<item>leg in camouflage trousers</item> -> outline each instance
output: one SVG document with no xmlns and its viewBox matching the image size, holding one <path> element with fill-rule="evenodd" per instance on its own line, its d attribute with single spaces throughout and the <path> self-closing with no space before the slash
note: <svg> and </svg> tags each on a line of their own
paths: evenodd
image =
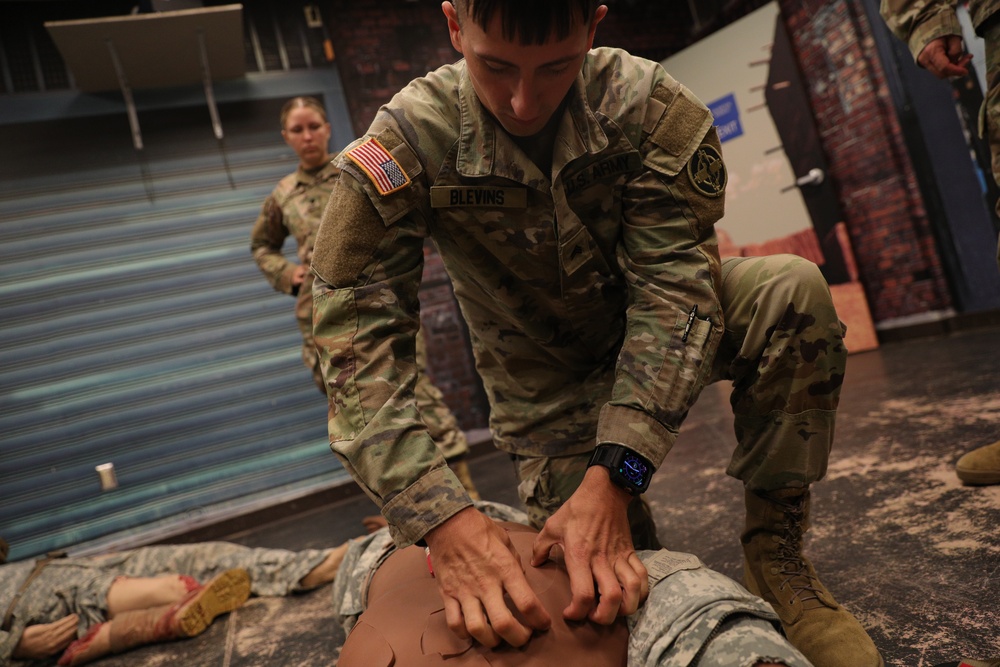
<svg viewBox="0 0 1000 667">
<path fill-rule="evenodd" d="M 801 552 L 802 535 L 808 527 L 809 485 L 825 474 L 834 431 L 834 419 L 846 363 L 843 332 L 826 283 L 815 264 L 793 255 L 735 259 L 723 263 L 721 296 L 727 331 L 717 356 L 713 378 L 733 381 L 732 401 L 738 445 L 726 472 L 744 482 L 746 492 L 747 525 L 741 540 L 744 545 L 746 586 L 773 605 L 792 644 L 818 667 L 876 667 L 884 664 L 874 645 L 857 620 L 836 602 L 819 580 L 811 563 Z"/>
</svg>

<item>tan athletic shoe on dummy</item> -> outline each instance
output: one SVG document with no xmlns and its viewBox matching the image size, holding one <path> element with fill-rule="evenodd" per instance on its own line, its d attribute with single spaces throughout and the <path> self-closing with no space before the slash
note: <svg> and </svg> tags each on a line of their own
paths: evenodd
<svg viewBox="0 0 1000 667">
<path fill-rule="evenodd" d="M 967 484 L 978 485 L 985 485 L 1000 484 L 1000 440 L 969 452 L 962 456 L 956 464 L 956 472 L 960 480 Z"/>
<path fill-rule="evenodd" d="M 221 573 L 200 588 L 194 590 L 173 606 L 172 613 L 172 624 L 178 637 L 191 637 L 201 634 L 212 622 L 219 615 L 230 612 L 242 606 L 250 596 L 251 586 L 249 574 L 244 569 L 233 569 Z"/>
<path fill-rule="evenodd" d="M 768 601 L 779 616 L 789 641 L 817 667 L 884 667 L 884 662 L 874 644 L 859 622 L 845 609 L 840 606 L 820 581 L 811 563 L 801 552 L 803 533 L 808 529 L 809 493 L 807 489 L 786 489 L 763 496 L 746 491 L 746 529 L 741 537 L 745 558 L 745 582 L 748 589 Z"/>
</svg>

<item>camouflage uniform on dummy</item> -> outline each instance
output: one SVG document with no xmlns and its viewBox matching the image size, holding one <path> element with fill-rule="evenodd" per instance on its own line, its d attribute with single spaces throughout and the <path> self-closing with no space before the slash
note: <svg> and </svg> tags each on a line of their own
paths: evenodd
<svg viewBox="0 0 1000 667">
<path fill-rule="evenodd" d="M 339 170 L 332 161 L 316 170 L 306 170 L 300 166 L 296 172 L 283 178 L 266 200 L 251 233 L 251 252 L 261 271 L 275 290 L 296 296 L 295 316 L 303 339 L 302 358 L 319 390 L 325 395 L 326 391 L 313 338 L 312 327 L 313 298 L 312 293 L 313 273 L 307 272 L 301 286 L 292 286 L 292 277 L 297 266 L 281 253 L 286 237 L 291 236 L 296 240 L 298 259 L 302 266 L 309 267 L 312 258 L 315 235 Z M 424 373 L 426 352 L 423 336 L 418 334 L 418 349 L 421 370 L 417 387 L 417 400 L 424 420 L 433 438 L 472 496 L 479 498 L 464 458 L 469 452 L 468 442 L 455 417 L 445 403 L 443 396 Z"/>
<path fill-rule="evenodd" d="M 153 546 L 101 556 L 56 558 L 50 561 L 31 581 L 13 608 L 9 630 L 0 632 L 0 664 L 20 665 L 29 663 L 10 659 L 26 626 L 53 622 L 74 613 L 79 615 L 78 635 L 83 637 L 92 626 L 106 621 L 107 594 L 113 582 L 120 577 L 154 577 L 166 574 L 187 575 L 199 581 L 206 581 L 228 570 L 245 569 L 251 577 L 251 593 L 261 596 L 284 596 L 301 589 L 298 582 L 326 558 L 331 550 L 305 550 L 296 552 L 280 549 L 257 549 L 224 542 L 208 542 L 188 545 Z M 0 613 L 4 613 L 35 567 L 35 561 L 20 561 L 0 566 Z"/>
<path fill-rule="evenodd" d="M 728 578 L 705 567 L 695 556 L 666 550 L 639 552 L 649 572 L 650 596 L 638 612 L 608 627 L 589 622 L 566 624 L 560 612 L 569 597 L 566 572 L 555 563 L 527 570 L 533 590 L 540 593 L 553 618 L 553 626 L 520 649 L 491 650 L 453 635 L 443 620 L 443 604 L 435 589 L 422 548 L 412 546 L 398 552 L 386 528 L 351 544 L 334 580 L 334 610 L 349 636 L 337 663 L 343 667 L 421 666 L 542 667 L 557 664 L 603 667 L 747 667 L 767 661 L 798 667 L 811 664 L 776 631 L 777 618 L 768 605 Z M 509 532 L 523 558 L 529 559 L 534 531 L 514 524 L 525 524 L 529 518 L 522 512 L 500 504 L 476 503 L 479 508 L 496 521 L 510 522 Z"/>
<path fill-rule="evenodd" d="M 399 547 L 410 545 L 472 503 L 435 450 L 411 398 L 416 371 L 413 353 L 424 238 L 436 243 L 469 327 L 476 362 L 490 402 L 493 441 L 519 461 L 520 493 L 536 528 L 572 495 L 597 444 L 622 444 L 660 466 L 676 439 L 682 421 L 706 382 L 731 379 L 739 445 L 727 471 L 744 482 L 747 495 L 748 588 L 785 608 L 783 621 L 791 628 L 811 605 L 830 611 L 811 628 L 825 636 L 816 653 L 857 655 L 851 666 L 882 664 L 859 624 L 822 587 L 798 550 L 808 511 L 808 485 L 825 474 L 846 358 L 842 331 L 826 284 L 815 265 L 792 255 L 720 261 L 713 226 L 723 215 L 726 174 L 709 110 L 658 65 L 613 48 L 590 50 L 560 113 L 549 174 L 543 172 L 481 106 L 462 60 L 412 82 L 379 111 L 366 136 L 346 148 L 335 162 L 342 171 L 318 234 L 314 259 L 314 335 L 331 395 L 329 425 L 332 448 L 379 506 Z"/>
</svg>

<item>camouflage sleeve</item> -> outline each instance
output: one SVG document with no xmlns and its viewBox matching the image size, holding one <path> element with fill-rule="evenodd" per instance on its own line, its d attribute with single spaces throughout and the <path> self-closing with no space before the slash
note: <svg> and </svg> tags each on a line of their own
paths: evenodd
<svg viewBox="0 0 1000 667">
<path fill-rule="evenodd" d="M 891 31 L 909 47 L 915 61 L 926 45 L 935 39 L 949 35 L 962 35 L 962 30 L 956 14 L 954 0 L 881 0 L 880 13 Z"/>
<path fill-rule="evenodd" d="M 629 285 L 626 334 L 619 357 L 611 400 L 601 409 L 597 442 L 623 444 L 645 456 L 658 467 L 675 440 L 681 423 L 706 381 L 723 328 L 723 320 L 717 292 L 721 267 L 713 225 L 723 214 L 726 173 L 711 115 L 689 92 L 674 82 L 674 86 L 662 86 L 653 93 L 647 139 L 642 147 L 646 169 L 627 185 L 623 200 L 623 234 L 617 250 L 618 261 Z"/>
<path fill-rule="evenodd" d="M 383 196 L 372 179 L 349 161 L 350 148 L 339 158 L 343 171 L 333 191 L 317 235 L 312 263 L 314 277 L 314 336 L 329 394 L 329 433 L 332 448 L 353 477 L 382 510 L 395 541 L 402 547 L 419 540 L 430 530 L 472 503 L 457 477 L 450 471 L 420 418 L 414 396 L 418 370 L 415 358 L 415 336 L 419 326 L 418 290 L 422 274 L 424 229 L 420 212 L 415 209 L 420 187 L 414 179 L 408 187 Z M 419 177 L 419 163 L 402 141 L 383 133 L 378 139 L 399 160 L 398 167 L 410 180 Z"/>
<path fill-rule="evenodd" d="M 251 253 L 261 271 L 275 290 L 288 294 L 293 294 L 292 278 L 296 265 L 285 258 L 282 253 L 283 243 L 290 233 L 284 223 L 284 217 L 280 204 L 273 192 L 265 201 L 251 232 Z"/>
</svg>

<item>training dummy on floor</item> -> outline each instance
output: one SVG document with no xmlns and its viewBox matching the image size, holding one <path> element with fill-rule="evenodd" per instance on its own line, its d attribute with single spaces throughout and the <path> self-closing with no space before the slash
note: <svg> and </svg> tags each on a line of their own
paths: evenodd
<svg viewBox="0 0 1000 667">
<path fill-rule="evenodd" d="M 444 617 L 444 605 L 432 576 L 434 557 L 415 545 L 398 551 L 384 527 L 367 537 L 350 543 L 334 584 L 334 606 L 339 620 L 349 634 L 338 662 L 338 667 L 462 667 L 547 667 L 554 665 L 598 667 L 745 667 L 779 665 L 802 667 L 811 664 L 778 633 L 777 617 L 768 604 L 728 578 L 707 568 L 693 555 L 663 550 L 638 553 L 649 573 L 648 599 L 631 615 L 611 625 L 565 621 L 562 611 L 570 601 L 569 579 L 562 563 L 550 561 L 540 568 L 525 565 L 525 576 L 553 619 L 550 629 L 535 633 L 527 643 L 516 650 L 505 644 L 493 650 L 449 630 Z M 524 564 L 531 559 L 531 544 L 538 532 L 525 525 L 530 519 L 522 512 L 500 504 L 481 502 L 475 506 L 503 527 Z"/>
</svg>

